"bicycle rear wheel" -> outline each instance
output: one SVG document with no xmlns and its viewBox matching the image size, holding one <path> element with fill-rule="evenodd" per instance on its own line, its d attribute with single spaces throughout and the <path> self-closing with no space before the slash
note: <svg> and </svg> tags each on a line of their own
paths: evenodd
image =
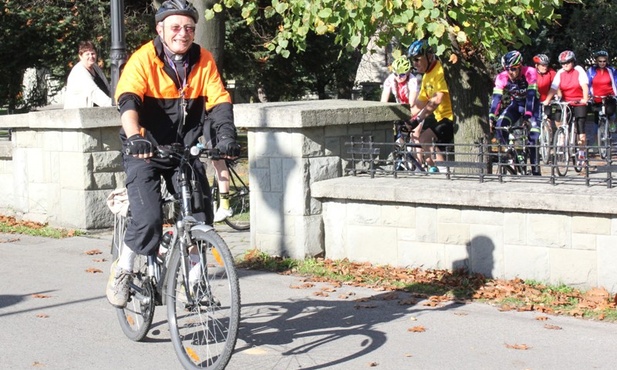
<svg viewBox="0 0 617 370">
<path fill-rule="evenodd" d="M 567 141 L 567 135 L 563 127 L 559 127 L 556 132 L 554 136 L 554 142 L 553 146 L 554 152 L 554 165 L 556 169 L 559 176 L 565 176 L 568 171 L 570 156 L 569 149 Z"/>
<path fill-rule="evenodd" d="M 148 275 L 148 269 L 147 256 L 137 255 L 134 262 L 133 276 L 130 283 L 129 296 L 126 307 L 122 308 L 116 308 L 117 317 L 122 330 L 127 337 L 134 341 L 140 341 L 147 335 L 153 319 L 155 307 L 155 301 L 154 290 L 151 279 Z"/>
<path fill-rule="evenodd" d="M 201 272 L 199 280 L 188 290 L 184 288 L 190 282 L 184 271 L 188 271 L 188 257 L 183 257 L 180 250 L 175 249 L 171 258 L 166 282 L 167 292 L 167 314 L 172 341 L 178 358 L 185 369 L 206 369 L 215 370 L 224 369 L 230 359 L 236 343 L 240 317 L 240 296 L 239 285 L 231 253 L 222 238 L 213 230 L 193 230 L 192 235 L 194 245 L 198 248 L 202 263 L 196 266 L 206 266 Z"/>
<path fill-rule="evenodd" d="M 606 117 L 599 118 L 597 133 L 597 144 L 601 158 L 605 159 L 607 155 L 609 143 L 609 136 L 608 123 Z"/>
</svg>

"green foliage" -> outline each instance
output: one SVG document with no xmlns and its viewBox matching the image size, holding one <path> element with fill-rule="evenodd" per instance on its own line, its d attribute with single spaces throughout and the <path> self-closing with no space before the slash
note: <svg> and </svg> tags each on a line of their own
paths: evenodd
<svg viewBox="0 0 617 370">
<path fill-rule="evenodd" d="M 307 36 L 311 30 L 318 35 L 333 34 L 337 43 L 349 49 L 366 48 L 372 35 L 379 31 L 379 44 L 384 45 L 394 38 L 404 45 L 409 45 L 413 40 L 427 38 L 438 54 L 442 55 L 448 50 L 461 50 L 461 56 L 466 58 L 480 53 L 491 60 L 509 48 L 531 43 L 528 30 L 538 29 L 540 22 L 549 22 L 556 18 L 555 10 L 562 5 L 563 0 L 444 0 L 438 2 L 425 0 L 316 0 L 309 2 L 302 0 L 277 0 L 257 2 L 250 0 L 222 0 L 223 7 L 240 9 L 243 18 L 248 26 L 261 19 L 274 19 L 277 23 L 276 32 L 265 45 L 268 50 L 288 57 L 290 45 L 303 52 L 307 47 Z M 212 18 L 216 8 L 205 15 Z"/>
</svg>

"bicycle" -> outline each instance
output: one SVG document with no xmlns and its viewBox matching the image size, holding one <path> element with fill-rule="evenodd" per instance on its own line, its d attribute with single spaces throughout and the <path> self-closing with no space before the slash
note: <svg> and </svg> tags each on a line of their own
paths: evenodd
<svg viewBox="0 0 617 370">
<path fill-rule="evenodd" d="M 615 123 L 610 122 L 606 114 L 606 101 L 609 99 L 615 99 L 614 96 L 603 96 L 599 97 L 595 97 L 602 100 L 598 114 L 597 145 L 598 145 L 599 153 L 602 159 L 606 159 L 608 150 L 608 148 L 611 144 L 611 134 L 615 131 L 610 125 Z"/>
<path fill-rule="evenodd" d="M 557 129 L 554 135 L 553 141 L 554 163 L 555 168 L 559 176 L 566 176 L 571 161 L 573 167 L 576 172 L 580 172 L 583 166 L 583 162 L 577 160 L 577 125 L 571 121 L 573 116 L 570 105 L 576 102 L 567 102 L 557 101 L 552 103 L 559 106 L 561 114 L 561 124 Z"/>
<path fill-rule="evenodd" d="M 180 170 L 178 180 L 180 192 L 164 199 L 164 205 L 176 210 L 170 213 L 174 219 L 172 229 L 164 234 L 162 247 L 168 242 L 168 249 L 160 247 L 157 255 L 137 255 L 131 279 L 127 306 L 116 310 L 122 331 L 130 340 L 137 341 L 144 339 L 151 326 L 156 306 L 166 305 L 171 338 L 177 357 L 185 369 L 202 369 L 217 370 L 224 369 L 231 357 L 237 339 L 240 316 L 240 288 L 231 253 L 228 247 L 212 226 L 197 221 L 193 215 L 206 207 L 190 160 L 207 151 L 195 147 L 189 148 L 178 144 L 169 146 L 159 146 L 156 150 L 158 157 L 177 159 Z M 130 219 L 130 210 L 125 219 L 118 223 L 112 242 L 112 253 L 115 260 L 120 255 L 127 223 Z M 200 261 L 192 267 L 189 255 L 195 255 L 196 251 Z"/>
<path fill-rule="evenodd" d="M 539 161 L 543 161 L 543 162 L 548 164 L 551 160 L 550 160 L 552 141 L 552 129 L 551 122 L 545 110 L 543 104 L 540 107 L 541 110 L 540 115 L 541 119 L 540 128 L 540 135 L 538 145 L 539 153 Z"/>
<path fill-rule="evenodd" d="M 230 207 L 232 211 L 232 216 L 226 218 L 224 222 L 233 229 L 241 231 L 250 229 L 250 191 L 248 186 L 237 173 L 235 166 L 238 160 L 225 159 L 226 164 L 229 171 L 230 182 L 229 187 L 229 197 Z M 217 176 L 215 175 L 212 183 L 211 190 L 213 206 L 215 211 L 220 203 L 220 194 Z"/>
<path fill-rule="evenodd" d="M 518 120 L 516 123 L 510 126 L 495 127 L 496 130 L 502 130 L 507 134 L 508 142 L 503 151 L 504 155 L 501 150 L 498 154 L 499 160 L 499 168 L 500 174 L 523 175 L 528 175 L 528 163 L 530 156 L 528 145 L 528 129 L 529 123 L 526 121 Z"/>
</svg>

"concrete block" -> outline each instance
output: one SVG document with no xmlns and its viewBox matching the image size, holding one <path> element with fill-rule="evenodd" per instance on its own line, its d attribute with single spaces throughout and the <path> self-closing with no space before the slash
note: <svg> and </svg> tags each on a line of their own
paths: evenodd
<svg viewBox="0 0 617 370">
<path fill-rule="evenodd" d="M 445 207 L 437 210 L 437 216 L 440 223 L 460 223 L 461 221 L 462 212 L 460 208 L 453 208 Z"/>
<path fill-rule="evenodd" d="M 469 267 L 472 272 L 480 273 L 488 277 L 499 277 L 504 275 L 504 266 L 502 254 L 503 250 L 503 246 L 495 244 L 493 238 L 488 235 L 475 235 L 472 239 L 467 242 L 466 247 L 470 262 Z"/>
<path fill-rule="evenodd" d="M 344 203 L 334 202 L 324 203 L 323 221 L 324 233 L 324 242 L 325 258 L 340 259 L 346 258 L 350 255 L 347 249 L 348 243 L 346 242 L 347 226 L 345 221 L 346 217 L 346 208 Z"/>
<path fill-rule="evenodd" d="M 301 153 L 301 157 L 319 157 L 324 155 L 325 140 L 324 129 L 321 127 L 317 128 L 313 128 L 306 130 L 304 130 L 303 135 L 305 135 L 302 140 Z"/>
<path fill-rule="evenodd" d="M 364 226 L 368 227 L 377 225 L 381 225 L 381 216 L 382 206 L 375 204 L 365 204 L 352 202 L 354 203 L 348 203 L 347 223 L 352 226 Z"/>
<path fill-rule="evenodd" d="M 612 236 L 601 235 L 597 237 L 597 251 L 598 279 L 597 286 L 605 287 L 608 291 L 613 292 L 617 291 L 617 263 L 614 262 L 617 261 L 617 236 L 611 235 Z"/>
<path fill-rule="evenodd" d="M 47 131 L 42 131 L 41 136 L 43 137 L 42 142 L 43 146 L 41 147 L 46 151 L 50 152 L 57 151 L 62 151 L 62 141 L 63 133 L 59 130 L 51 130 Z"/>
<path fill-rule="evenodd" d="M 499 210 L 466 208 L 461 211 L 460 218 L 461 222 L 472 224 L 487 225 L 500 225 L 504 224 L 504 212 Z"/>
<path fill-rule="evenodd" d="M 437 242 L 437 209 L 432 207 L 422 207 L 418 206 L 416 209 L 416 234 L 419 242 L 428 243 L 433 243 Z"/>
<path fill-rule="evenodd" d="M 587 216 L 580 216 L 574 215 L 572 218 L 572 232 L 575 233 L 593 234 L 600 235 L 610 235 L 611 229 L 611 220 L 609 217 Z"/>
<path fill-rule="evenodd" d="M 105 190 L 109 191 L 116 188 L 114 173 L 110 172 L 103 172 L 101 173 L 94 173 L 92 176 L 93 181 L 92 184 L 92 189 L 87 190 Z"/>
<path fill-rule="evenodd" d="M 444 254 L 444 248 L 442 244 L 411 242 L 400 242 L 398 245 L 398 257 L 399 265 L 414 268 L 418 267 L 425 269 L 448 268 L 443 258 Z"/>
<path fill-rule="evenodd" d="M 557 248 L 572 248 L 571 234 L 572 226 L 572 220 L 568 215 L 562 214 L 551 214 L 527 213 L 527 224 L 526 222 L 528 233 L 527 244 L 534 246 L 541 246 Z"/>
<path fill-rule="evenodd" d="M 59 158 L 59 159 L 62 164 L 60 171 L 61 185 L 63 189 L 91 189 L 92 184 L 92 180 L 91 176 L 92 172 L 93 164 L 92 156 L 88 153 L 74 152 L 61 152 Z"/>
<path fill-rule="evenodd" d="M 255 208 L 251 207 L 251 215 L 255 214 L 259 216 L 259 222 L 251 225 L 251 230 L 255 229 L 256 232 L 261 234 L 264 233 L 270 234 L 280 232 L 284 229 L 284 220 L 282 207 L 283 197 L 283 192 L 267 192 L 265 193 L 261 193 L 262 198 L 261 201 L 256 203 Z"/>
<path fill-rule="evenodd" d="M 298 256 L 303 259 L 307 257 L 315 256 L 325 251 L 323 240 L 324 240 L 324 229 L 321 215 L 313 215 L 315 216 L 296 217 L 295 234 L 296 245 L 294 246 L 298 249 L 291 254 Z"/>
<path fill-rule="evenodd" d="M 468 248 L 464 245 L 455 245 L 452 244 L 448 245 L 443 245 L 443 264 L 444 268 L 451 270 L 460 269 L 462 268 L 469 269 L 471 268 L 470 263 L 469 252 Z"/>
<path fill-rule="evenodd" d="M 351 247 L 353 245 L 353 255 L 349 257 L 355 261 L 366 262 L 370 262 L 374 264 L 387 264 L 397 260 L 398 255 L 397 248 L 396 233 L 383 227 L 371 227 L 355 225 L 348 225 L 346 239 Z"/>
<path fill-rule="evenodd" d="M 122 160 L 122 153 L 115 151 L 101 151 L 92 153 L 93 167 L 93 172 L 119 172 L 124 171 Z"/>
<path fill-rule="evenodd" d="M 329 156 L 347 157 L 345 146 L 340 143 L 347 141 L 342 139 L 342 137 L 326 137 L 324 140 L 325 145 L 324 148 L 324 155 Z"/>
<path fill-rule="evenodd" d="M 88 211 L 85 202 L 85 190 L 76 188 L 70 188 L 62 187 L 60 191 L 60 209 L 56 212 L 58 215 L 58 226 L 68 228 L 83 229 L 87 229 L 86 215 Z"/>
<path fill-rule="evenodd" d="M 301 151 L 301 142 L 295 143 L 296 138 L 294 132 L 289 130 L 274 131 L 268 130 L 269 131 L 260 132 L 255 134 L 255 147 L 250 149 L 255 151 L 251 155 L 258 157 L 294 157 L 294 150 Z"/>
<path fill-rule="evenodd" d="M 455 244 L 464 245 L 469 242 L 470 238 L 470 225 L 466 224 L 458 223 L 442 223 L 440 219 L 437 225 L 437 242 L 444 244 Z"/>
<path fill-rule="evenodd" d="M 587 250 L 596 250 L 596 240 L 598 236 L 594 234 L 580 233 L 571 233 L 571 243 L 572 241 L 571 247 L 572 249 Z"/>
<path fill-rule="evenodd" d="M 33 182 L 40 183 L 45 181 L 45 172 L 40 170 L 42 163 L 49 163 L 48 159 L 45 154 L 41 148 L 32 148 L 26 150 L 26 163 L 28 174 L 28 178 L 29 182 Z"/>
<path fill-rule="evenodd" d="M 119 135 L 120 126 L 116 127 L 108 127 L 100 128 L 100 150 L 105 151 L 121 151 L 121 143 Z M 118 118 L 118 124 L 120 121 L 119 116 Z"/>
<path fill-rule="evenodd" d="M 113 227 L 113 222 L 114 216 L 107 206 L 106 201 L 109 191 L 110 190 L 94 190 L 85 192 L 85 207 L 87 210 L 85 221 L 85 229 L 101 229 Z"/>
<path fill-rule="evenodd" d="M 403 204 L 399 205 L 388 205 L 390 204 L 382 206 L 381 214 L 381 223 L 382 225 L 394 227 L 401 230 L 404 229 L 415 229 L 416 221 L 416 213 L 415 208 Z"/>
<path fill-rule="evenodd" d="M 521 213 L 508 212 L 503 215 L 503 244 L 524 245 L 527 241 L 527 235 L 526 218 L 525 214 Z"/>
<path fill-rule="evenodd" d="M 505 263 L 505 269 L 503 277 L 507 279 L 519 278 L 536 280 L 542 282 L 548 282 L 550 279 L 550 269 L 549 250 L 545 248 L 532 247 L 517 245 L 504 245 L 503 252 Z"/>
<path fill-rule="evenodd" d="M 588 251 L 553 248 L 549 250 L 550 268 L 550 282 L 553 284 L 566 283 L 571 286 L 586 288 L 592 287 L 596 285 L 598 276 L 597 263 L 597 257 L 595 251 Z"/>
<path fill-rule="evenodd" d="M 282 164 L 283 160 L 282 158 L 269 158 L 269 174 L 270 180 L 269 178 L 268 184 L 270 184 L 270 188 L 269 191 L 278 192 L 283 192 L 284 188 L 285 179 L 287 178 L 287 174 L 284 173 Z"/>
</svg>

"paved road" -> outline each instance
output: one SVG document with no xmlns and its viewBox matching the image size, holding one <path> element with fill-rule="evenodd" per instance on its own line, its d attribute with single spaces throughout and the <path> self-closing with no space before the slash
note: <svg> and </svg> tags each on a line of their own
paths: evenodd
<svg viewBox="0 0 617 370">
<path fill-rule="evenodd" d="M 227 369 L 255 370 L 274 369 L 389 369 L 613 369 L 617 335 L 617 324 L 587 321 L 573 318 L 552 316 L 543 321 L 537 319 L 542 314 L 532 313 L 500 312 L 495 308 L 484 304 L 446 304 L 434 308 L 403 293 L 396 294 L 346 286 L 335 287 L 327 283 L 308 284 L 299 277 L 244 270 L 240 273 L 243 305 L 241 329 L 236 351 Z M 117 322 L 114 309 L 106 302 L 104 291 L 109 265 L 109 234 L 58 240 L 36 237 L 0 234 L 0 369 L 178 369 L 179 365 L 170 342 L 164 310 L 158 308 L 152 329 L 144 343 L 134 343 L 124 337 Z M 249 234 L 220 229 L 222 234 L 237 256 L 249 247 Z M 89 255 L 84 252 L 95 249 L 103 251 L 101 255 Z M 426 331 L 409 331 L 421 327 Z"/>
</svg>

